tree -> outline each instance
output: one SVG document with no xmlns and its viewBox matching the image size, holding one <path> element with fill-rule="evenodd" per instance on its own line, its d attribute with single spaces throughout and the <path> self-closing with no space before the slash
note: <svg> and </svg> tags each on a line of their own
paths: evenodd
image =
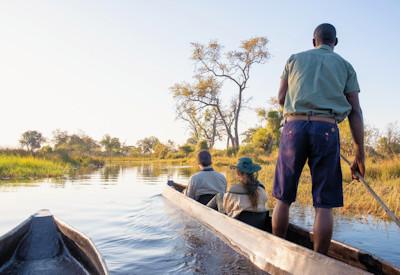
<svg viewBox="0 0 400 275">
<path fill-rule="evenodd" d="M 399 127 L 397 123 L 392 123 L 388 125 L 388 126 L 385 134 L 378 138 L 377 145 L 377 150 L 379 154 L 392 156 L 400 153 L 400 132 Z"/>
<path fill-rule="evenodd" d="M 104 148 L 108 155 L 109 156 L 111 157 L 113 154 L 117 154 L 121 153 L 121 143 L 119 139 L 115 137 L 113 138 L 109 135 L 105 135 L 100 142 L 100 143 Z"/>
<path fill-rule="evenodd" d="M 245 136 L 245 141 L 252 144 L 256 148 L 260 148 L 266 153 L 270 153 L 273 149 L 278 147 L 280 138 L 280 132 L 281 124 L 283 117 L 282 109 L 277 102 L 276 98 L 271 98 L 269 103 L 272 107 L 270 109 L 260 108 L 256 109 L 257 117 L 258 115 L 261 125 L 266 125 L 260 127 L 248 129 L 244 134 Z"/>
<path fill-rule="evenodd" d="M 99 153 L 100 153 L 100 147 L 98 143 L 94 139 L 87 135 L 83 133 L 74 134 L 70 135 L 65 131 L 56 130 L 53 134 L 54 151 L 60 153 L 65 159 L 85 157 L 90 157 Z"/>
<path fill-rule="evenodd" d="M 167 157 L 167 156 L 171 151 L 169 146 L 162 143 L 157 143 L 154 147 L 154 154 L 157 158 L 164 159 Z"/>
<path fill-rule="evenodd" d="M 192 43 L 193 49 L 192 58 L 196 63 L 196 68 L 195 83 L 191 85 L 187 83 L 175 84 L 171 89 L 174 97 L 178 102 L 178 104 L 193 104 L 197 110 L 208 107 L 212 107 L 218 115 L 225 130 L 227 137 L 227 144 L 231 143 L 234 152 L 237 152 L 239 148 L 239 124 L 240 114 L 245 103 L 244 92 L 247 88 L 248 81 L 250 77 L 250 71 L 254 64 L 263 64 L 269 56 L 266 46 L 268 40 L 264 37 L 256 37 L 243 41 L 240 46 L 239 50 L 226 52 L 225 55 L 221 53 L 222 47 L 218 42 L 212 41 L 206 45 L 198 43 Z M 237 93 L 233 95 L 231 102 L 228 106 L 223 104 L 220 87 L 221 88 L 223 81 L 230 81 L 236 88 Z"/>
<path fill-rule="evenodd" d="M 182 151 L 185 155 L 185 157 L 188 157 L 189 154 L 194 151 L 194 146 L 189 144 L 184 144 L 186 145 L 183 145 L 179 147 L 180 151 Z"/>
<path fill-rule="evenodd" d="M 153 153 L 154 153 L 155 146 L 160 143 L 159 139 L 157 137 L 151 136 L 138 141 L 137 143 L 137 147 L 138 147 L 142 154 L 149 155 Z"/>
<path fill-rule="evenodd" d="M 27 151 L 34 153 L 35 150 L 41 148 L 41 144 L 46 141 L 45 140 L 45 139 L 41 133 L 37 131 L 27 131 L 23 133 L 20 140 L 19 141 L 22 147 L 26 147 Z"/>
<path fill-rule="evenodd" d="M 191 135 L 196 142 L 198 142 L 201 140 L 206 140 L 209 148 L 213 148 L 216 141 L 221 139 L 222 137 L 223 126 L 219 117 L 218 113 L 215 109 L 211 107 L 201 108 L 197 108 L 192 102 L 188 101 L 178 101 L 177 108 L 177 118 L 187 122 L 191 131 Z"/>
<path fill-rule="evenodd" d="M 198 142 L 196 146 L 196 149 L 197 151 L 208 150 L 210 149 L 207 142 L 208 141 L 202 140 Z"/>
</svg>

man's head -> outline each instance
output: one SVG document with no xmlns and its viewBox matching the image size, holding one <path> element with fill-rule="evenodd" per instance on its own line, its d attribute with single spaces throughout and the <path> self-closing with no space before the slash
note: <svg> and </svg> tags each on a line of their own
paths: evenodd
<svg viewBox="0 0 400 275">
<path fill-rule="evenodd" d="M 204 150 L 203 150 L 198 153 L 198 162 L 200 166 L 205 167 L 210 166 L 212 164 L 211 155 L 208 151 Z"/>
<path fill-rule="evenodd" d="M 317 27 L 314 31 L 313 39 L 313 43 L 314 47 L 317 47 L 323 44 L 331 46 L 333 48 L 337 45 L 338 41 L 338 40 L 336 36 L 336 30 L 334 26 L 328 23 L 324 23 L 317 26 Z"/>
</svg>

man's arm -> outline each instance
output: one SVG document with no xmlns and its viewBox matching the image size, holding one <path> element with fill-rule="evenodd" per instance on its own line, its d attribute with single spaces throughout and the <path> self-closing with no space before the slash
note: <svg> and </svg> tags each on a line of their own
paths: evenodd
<svg viewBox="0 0 400 275">
<path fill-rule="evenodd" d="M 363 177 L 365 173 L 365 163 L 364 140 L 364 128 L 362 111 L 360 105 L 359 101 L 358 92 L 351 92 L 346 94 L 347 99 L 352 107 L 350 114 L 348 115 L 349 123 L 353 139 L 355 146 L 356 155 L 352 165 L 351 164 L 352 175 L 353 179 L 359 179 L 355 175 L 356 170 Z"/>
<path fill-rule="evenodd" d="M 285 99 L 288 87 L 288 79 L 286 78 L 282 79 L 281 78 L 280 86 L 278 94 L 278 101 L 281 106 L 283 106 L 285 102 Z"/>
<path fill-rule="evenodd" d="M 193 180 L 193 177 L 191 177 L 188 184 L 187 188 L 185 190 L 185 195 L 193 199 L 195 199 L 195 184 Z"/>
</svg>

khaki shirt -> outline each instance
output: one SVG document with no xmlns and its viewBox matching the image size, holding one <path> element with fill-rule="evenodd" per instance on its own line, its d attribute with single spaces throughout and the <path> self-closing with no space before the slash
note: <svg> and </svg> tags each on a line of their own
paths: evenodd
<svg viewBox="0 0 400 275">
<path fill-rule="evenodd" d="M 261 187 L 257 187 L 258 197 L 257 206 L 255 207 L 252 206 L 248 193 L 244 186 L 240 184 L 236 184 L 231 187 L 229 191 L 223 195 L 222 202 L 222 208 L 219 203 L 218 207 L 219 211 L 225 213 L 229 216 L 233 218 L 237 217 L 240 213 L 244 211 L 255 212 L 263 212 L 267 211 L 266 206 L 267 200 L 267 196 L 265 190 Z"/>
<path fill-rule="evenodd" d="M 193 199 L 198 200 L 201 195 L 210 194 L 215 194 L 219 193 L 222 194 L 226 192 L 227 184 L 225 176 L 217 172 L 212 170 L 213 171 L 201 171 L 193 175 L 190 179 L 188 186 L 185 190 L 185 195 Z"/>
<path fill-rule="evenodd" d="M 359 92 L 360 89 L 358 83 L 356 73 L 351 64 L 334 52 L 330 46 L 326 45 L 322 45 L 317 48 L 296 54 L 292 55 L 287 62 L 281 78 L 288 80 L 288 88 L 284 105 L 284 115 L 287 116 L 291 114 L 306 114 L 333 117 L 339 122 L 345 119 L 352 109 L 346 98 L 346 93 L 353 92 Z"/>
</svg>

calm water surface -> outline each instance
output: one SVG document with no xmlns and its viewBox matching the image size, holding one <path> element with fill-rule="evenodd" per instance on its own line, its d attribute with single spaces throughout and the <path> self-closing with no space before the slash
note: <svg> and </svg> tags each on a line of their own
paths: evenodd
<svg viewBox="0 0 400 275">
<path fill-rule="evenodd" d="M 111 274 L 263 274 L 248 261 L 228 247 L 206 228 L 163 199 L 160 194 L 168 177 L 172 176 L 177 182 L 187 182 L 191 169 L 164 165 L 144 165 L 133 167 L 108 167 L 90 174 L 63 180 L 48 180 L 31 183 L 0 183 L 0 235 L 4 234 L 37 210 L 44 208 L 50 209 L 58 217 L 86 234 L 93 240 L 105 259 Z M 400 230 L 393 224 L 370 218 L 361 220 L 341 216 L 336 219 L 334 238 L 362 249 L 372 252 L 400 267 Z M 294 205 L 291 215 L 294 223 L 311 228 L 313 220 L 313 210 Z"/>
<path fill-rule="evenodd" d="M 235 252 L 221 241 L 205 227 L 186 215 L 163 198 L 160 194 L 169 175 L 183 182 L 187 181 L 190 170 L 180 167 L 141 166 L 128 168 L 108 167 L 88 175 L 66 180 L 50 180 L 33 183 L 0 183 L 0 235 L 4 234 L 36 211 L 43 208 L 50 209 L 52 213 L 90 237 L 104 257 L 111 274 L 264 274 L 243 257 Z"/>
</svg>

